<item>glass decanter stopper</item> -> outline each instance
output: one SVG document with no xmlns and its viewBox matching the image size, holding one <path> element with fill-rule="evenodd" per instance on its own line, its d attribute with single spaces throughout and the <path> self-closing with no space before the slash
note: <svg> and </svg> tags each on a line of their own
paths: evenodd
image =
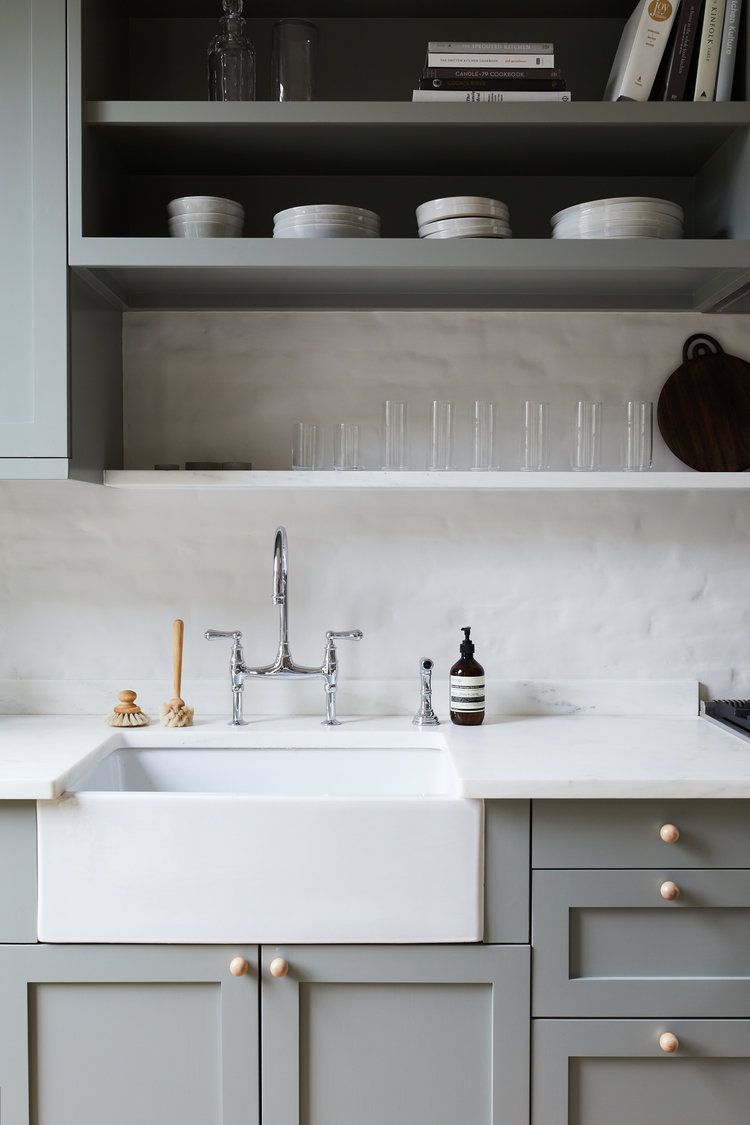
<svg viewBox="0 0 750 1125">
<path fill-rule="evenodd" d="M 219 21 L 220 27 L 219 33 L 211 40 L 208 50 L 208 79 L 209 101 L 250 101 L 255 99 L 255 48 L 245 35 L 245 21 L 242 16 L 243 0 L 222 0 L 224 15 Z"/>
</svg>

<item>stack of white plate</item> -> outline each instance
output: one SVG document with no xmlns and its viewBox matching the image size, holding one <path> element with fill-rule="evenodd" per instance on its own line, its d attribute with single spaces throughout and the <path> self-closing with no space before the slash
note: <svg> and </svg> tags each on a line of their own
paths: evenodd
<svg viewBox="0 0 750 1125">
<path fill-rule="evenodd" d="M 656 198 L 634 196 L 630 197 L 615 197 L 587 202 L 564 209 L 551 218 L 552 238 L 567 239 L 639 238 L 682 239 L 684 214 L 682 208 L 676 203 Z"/>
<path fill-rule="evenodd" d="M 321 239 L 344 238 L 380 238 L 380 216 L 372 211 L 355 206 L 318 204 L 298 206 L 281 211 L 274 216 L 274 238 L 310 238 Z"/>
<path fill-rule="evenodd" d="M 171 237 L 192 238 L 212 238 L 241 237 L 244 221 L 244 210 L 241 204 L 220 197 L 200 196 L 191 196 L 174 199 L 167 206 L 169 218 L 169 232 Z"/>
<path fill-rule="evenodd" d="M 509 209 L 505 203 L 491 198 L 475 196 L 456 196 L 430 200 L 417 207 L 416 214 L 420 238 L 435 239 L 462 238 L 511 238 L 512 234 L 509 222 Z"/>
</svg>

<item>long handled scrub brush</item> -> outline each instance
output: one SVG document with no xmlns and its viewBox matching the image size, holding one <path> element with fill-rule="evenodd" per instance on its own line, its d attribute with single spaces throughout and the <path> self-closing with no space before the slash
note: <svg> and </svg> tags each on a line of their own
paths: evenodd
<svg viewBox="0 0 750 1125">
<path fill-rule="evenodd" d="M 149 725 L 150 719 L 135 702 L 137 696 L 135 691 L 125 690 L 118 693 L 119 704 L 115 706 L 113 711 L 105 717 L 105 724 L 114 727 L 122 727 L 135 728 Z"/>
<path fill-rule="evenodd" d="M 193 722 L 194 710 L 186 705 L 184 701 L 180 696 L 181 688 L 184 633 L 184 622 L 178 619 L 173 622 L 173 685 L 174 697 L 160 708 L 160 721 L 163 726 L 176 728 L 191 726 Z"/>
</svg>

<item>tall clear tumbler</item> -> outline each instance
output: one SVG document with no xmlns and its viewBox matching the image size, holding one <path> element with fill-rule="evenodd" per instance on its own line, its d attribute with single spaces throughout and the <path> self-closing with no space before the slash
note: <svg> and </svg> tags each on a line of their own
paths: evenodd
<svg viewBox="0 0 750 1125">
<path fill-rule="evenodd" d="M 624 471 L 650 471 L 653 463 L 653 403 L 648 401 L 633 401 L 628 402 L 626 406 Z"/>
<path fill-rule="evenodd" d="M 404 470 L 408 468 L 407 442 L 407 403 L 403 401 L 391 400 L 385 400 L 383 408 L 382 452 L 381 467 L 385 470 Z"/>
<path fill-rule="evenodd" d="M 472 469 L 476 471 L 488 471 L 495 468 L 495 402 L 476 400 L 473 405 L 473 452 Z"/>
<path fill-rule="evenodd" d="M 274 24 L 272 31 L 272 99 L 279 102 L 298 101 L 312 101 L 315 96 L 318 30 L 314 23 L 301 19 L 285 19 Z"/>
<path fill-rule="evenodd" d="M 317 424 L 298 422 L 293 426 L 292 457 L 292 469 L 311 471 L 319 468 L 322 454 L 323 443 L 321 427 Z"/>
<path fill-rule="evenodd" d="M 543 471 L 549 468 L 549 402 L 525 401 L 522 408 L 520 466 L 523 471 Z"/>
<path fill-rule="evenodd" d="M 433 471 L 446 471 L 454 468 L 455 433 L 456 423 L 456 403 L 451 401 L 436 400 L 432 402 L 431 415 L 431 439 L 429 469 Z"/>
<path fill-rule="evenodd" d="M 579 401 L 576 405 L 574 424 L 573 451 L 572 463 L 574 471 L 598 471 L 601 467 L 603 403 L 588 401 Z"/>
</svg>

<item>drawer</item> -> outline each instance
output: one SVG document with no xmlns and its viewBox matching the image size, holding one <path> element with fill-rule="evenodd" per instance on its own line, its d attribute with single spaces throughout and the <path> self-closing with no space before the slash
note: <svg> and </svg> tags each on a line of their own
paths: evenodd
<svg viewBox="0 0 750 1125">
<path fill-rule="evenodd" d="M 747 1125 L 750 1115 L 750 1021 L 672 1020 L 645 1021 L 619 1020 L 537 1020 L 533 1024 L 532 1125 L 735 1125 Z M 660 1048 L 659 1039 L 667 1032 L 677 1037 L 677 1050 L 669 1055 Z"/>
<path fill-rule="evenodd" d="M 534 801 L 532 812 L 532 863 L 535 868 L 659 868 L 666 865 L 677 868 L 705 868 L 709 867 L 750 868 L 750 801 L 739 800 L 551 801 Z M 673 838 L 668 826 L 674 826 L 680 834 L 674 842 L 665 842 Z"/>
<path fill-rule="evenodd" d="M 660 871 L 535 871 L 532 877 L 533 1013 L 538 1016 L 688 1017 L 698 1015 L 750 1018 L 750 871 L 701 871 L 664 869 Z M 680 896 L 670 901 L 661 897 L 662 884 L 671 881 L 678 885 Z"/>
</svg>

